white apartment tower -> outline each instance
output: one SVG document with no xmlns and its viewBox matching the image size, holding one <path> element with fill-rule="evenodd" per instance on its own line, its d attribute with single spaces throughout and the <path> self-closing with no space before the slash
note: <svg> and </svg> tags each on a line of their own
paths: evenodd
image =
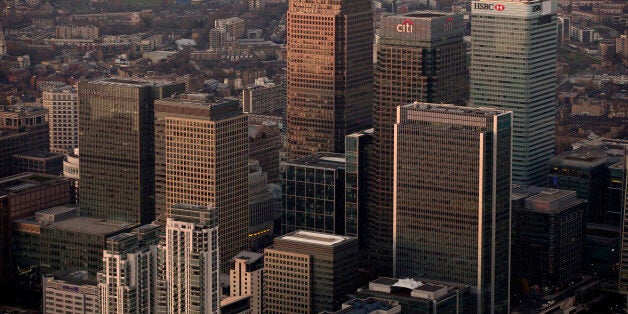
<svg viewBox="0 0 628 314">
<path fill-rule="evenodd" d="M 165 295 L 166 307 L 163 312 L 168 313 L 220 313 L 219 257 L 218 240 L 218 211 L 213 207 L 208 207 L 189 205 L 175 205 L 171 210 L 166 222 L 166 229 L 165 244 L 160 245 L 160 249 L 164 252 L 165 267 L 161 268 L 166 273 L 161 277 L 166 281 L 161 286 Z"/>
<path fill-rule="evenodd" d="M 493 1 L 472 1 L 471 19 L 472 23 L 471 94 L 472 105 L 476 107 L 492 107 L 513 112 L 512 180 L 514 184 L 545 184 L 549 159 L 554 155 L 555 125 L 556 58 L 557 48 L 557 4 L 556 0 Z"/>
<path fill-rule="evenodd" d="M 130 233 L 122 233 L 107 239 L 106 248 L 103 252 L 103 270 L 98 273 L 98 284 L 100 291 L 102 313 L 116 313 L 120 314 L 127 313 L 153 313 L 155 308 L 154 301 L 154 296 L 156 277 L 156 263 L 157 245 L 159 241 L 159 225 L 148 224 L 138 227 Z"/>
<path fill-rule="evenodd" d="M 77 148 L 79 143 L 78 134 L 79 130 L 78 115 L 78 92 L 74 87 L 68 86 L 59 86 L 43 92 L 43 106 L 49 110 L 49 121 L 50 151 L 58 153 L 67 154 L 72 152 L 74 148 Z"/>
</svg>

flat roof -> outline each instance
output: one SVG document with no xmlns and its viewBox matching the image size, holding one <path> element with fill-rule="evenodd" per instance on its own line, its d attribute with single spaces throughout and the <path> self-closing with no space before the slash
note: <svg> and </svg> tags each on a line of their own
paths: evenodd
<svg viewBox="0 0 628 314">
<path fill-rule="evenodd" d="M 283 236 L 277 239 L 311 244 L 330 246 L 334 246 L 349 240 L 353 239 L 352 237 L 316 232 L 309 231 L 299 230 Z"/>
<path fill-rule="evenodd" d="M 64 154 L 42 151 L 29 151 L 23 153 L 13 154 L 13 157 L 32 158 L 47 158 L 62 157 L 66 156 Z"/>
<path fill-rule="evenodd" d="M 105 85 L 116 86 L 136 87 L 151 86 L 165 86 L 177 83 L 176 81 L 158 80 L 142 78 L 124 78 L 113 77 L 109 78 L 102 78 L 90 81 L 89 83 Z"/>
<path fill-rule="evenodd" d="M 319 153 L 317 154 L 310 155 L 287 161 L 285 164 L 288 165 L 306 166 L 313 167 L 336 170 L 337 169 L 344 169 L 346 160 L 344 154 L 331 153 Z"/>
<path fill-rule="evenodd" d="M 240 252 L 234 256 L 232 260 L 239 259 L 244 259 L 246 260 L 246 264 L 252 264 L 263 258 L 263 254 L 261 253 L 246 251 L 242 251 Z"/>
<path fill-rule="evenodd" d="M 458 106 L 451 104 L 440 104 L 420 102 L 415 102 L 401 107 L 411 107 L 419 109 L 422 111 L 429 111 L 443 113 L 449 113 L 462 115 L 475 116 L 489 117 L 506 113 L 509 111 L 501 110 L 496 108 L 488 107 L 468 107 Z"/>
<path fill-rule="evenodd" d="M 36 225 L 42 227 L 46 227 L 51 229 L 68 231 L 96 235 L 105 235 L 129 229 L 135 225 L 130 223 L 110 220 L 100 218 L 76 216 L 57 221 L 51 223 L 47 222 L 41 223 L 36 221 L 34 215 L 26 219 L 21 219 L 17 221 L 25 224 Z"/>
<path fill-rule="evenodd" d="M 580 147 L 580 148 L 562 153 L 551 158 L 551 164 L 558 165 L 563 165 L 583 167 L 591 167 L 595 166 L 600 165 L 606 162 L 608 158 L 607 147 Z"/>
<path fill-rule="evenodd" d="M 68 178 L 59 176 L 36 173 L 24 173 L 7 177 L 0 179 L 0 196 L 11 194 L 16 194 L 21 192 L 25 192 L 32 189 L 46 186 L 52 184 L 57 184 L 72 180 Z"/>
</svg>

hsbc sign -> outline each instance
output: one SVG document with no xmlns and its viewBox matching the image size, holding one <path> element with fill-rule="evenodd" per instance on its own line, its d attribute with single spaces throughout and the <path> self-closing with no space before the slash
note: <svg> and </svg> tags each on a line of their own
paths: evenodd
<svg viewBox="0 0 628 314">
<path fill-rule="evenodd" d="M 473 8 L 477 10 L 492 10 L 500 12 L 505 10 L 506 9 L 504 5 L 503 4 L 499 4 L 479 3 L 474 3 L 474 7 Z"/>
</svg>

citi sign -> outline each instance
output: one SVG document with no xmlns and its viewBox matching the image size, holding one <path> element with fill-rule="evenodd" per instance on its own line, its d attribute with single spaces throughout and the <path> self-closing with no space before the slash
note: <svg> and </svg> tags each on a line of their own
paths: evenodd
<svg viewBox="0 0 628 314">
<path fill-rule="evenodd" d="M 403 23 L 397 25 L 396 28 L 397 32 L 404 33 L 413 33 L 413 22 L 409 20 L 406 19 Z"/>
<path fill-rule="evenodd" d="M 497 4 L 479 3 L 475 3 L 474 5 L 474 9 L 481 10 L 493 10 L 498 11 L 500 12 L 505 10 L 505 6 L 502 4 Z"/>
</svg>

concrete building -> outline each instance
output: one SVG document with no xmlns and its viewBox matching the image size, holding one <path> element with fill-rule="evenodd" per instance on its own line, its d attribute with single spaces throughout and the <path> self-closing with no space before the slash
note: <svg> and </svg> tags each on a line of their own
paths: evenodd
<svg viewBox="0 0 628 314">
<path fill-rule="evenodd" d="M 64 272 L 53 275 L 49 275 L 43 274 L 42 279 L 43 304 L 42 311 L 46 314 L 54 314 L 52 313 L 66 314 L 102 313 L 100 306 L 100 291 L 95 281 L 90 281 L 85 272 L 78 271 L 70 273 Z"/>
<path fill-rule="evenodd" d="M 510 164 L 512 121 L 512 113 L 490 108 L 472 108 L 440 104 L 415 103 L 398 107 L 394 141 L 393 216 L 393 271 L 396 277 L 424 278 L 458 283 L 470 286 L 473 294 L 471 310 L 478 313 L 509 313 L 510 211 Z"/>
<path fill-rule="evenodd" d="M 280 152 L 282 149 L 282 136 L 281 131 L 276 123 L 270 122 L 265 122 L 261 124 L 252 123 L 249 119 L 248 131 L 249 153 L 249 158 L 259 161 L 262 171 L 267 172 L 269 183 L 278 183 L 280 180 Z"/>
<path fill-rule="evenodd" d="M 220 19 L 215 19 L 215 28 L 224 30 L 227 34 L 235 39 L 238 39 L 243 37 L 246 31 L 245 26 L 245 20 L 241 18 L 237 17 L 230 17 L 232 18 Z"/>
<path fill-rule="evenodd" d="M 243 251 L 234 256 L 232 266 L 230 270 L 230 297 L 235 297 L 250 296 L 250 307 L 251 313 L 263 313 L 263 308 L 262 298 L 263 296 L 263 272 L 264 268 L 263 259 L 264 255 L 259 253 Z"/>
<path fill-rule="evenodd" d="M 24 218 L 34 214 L 38 211 L 48 208 L 65 204 L 71 203 L 73 199 L 72 190 L 73 183 L 71 179 L 55 176 L 27 173 L 0 179 L 0 278 L 5 279 L 10 279 L 14 275 L 13 271 L 12 258 L 18 252 L 13 252 L 12 247 L 12 225 L 16 220 Z"/>
<path fill-rule="evenodd" d="M 81 160 L 80 166 L 81 180 L 80 198 L 82 215 L 129 222 L 136 224 L 151 223 L 155 219 L 154 130 L 154 100 L 183 92 L 185 87 L 183 83 L 137 79 L 105 78 L 87 82 L 79 82 L 79 120 L 80 124 L 79 141 Z"/>
<path fill-rule="evenodd" d="M 55 30 L 55 38 L 60 39 L 90 39 L 94 40 L 99 38 L 99 28 L 95 26 L 57 26 Z"/>
<path fill-rule="evenodd" d="M 184 205 L 175 205 L 170 211 L 167 219 L 165 241 L 160 244 L 160 249 L 164 257 L 163 261 L 165 266 L 161 269 L 165 272 L 158 276 L 164 280 L 160 286 L 166 289 L 157 291 L 157 300 L 166 299 L 165 308 L 158 305 L 156 309 L 156 313 L 219 313 L 220 303 L 220 289 L 219 278 L 220 272 L 218 236 L 219 228 L 218 209 L 211 207 Z"/>
<path fill-rule="evenodd" d="M 155 102 L 155 142 L 157 193 L 158 204 L 163 204 L 167 218 L 172 207 L 177 204 L 189 204 L 207 207 L 213 203 L 218 209 L 220 232 L 219 244 L 221 255 L 221 269 L 229 269 L 229 260 L 242 250 L 248 248 L 247 232 L 249 227 L 248 162 L 247 117 L 242 112 L 238 100 L 230 98 L 214 99 L 209 94 L 185 94 Z"/>
<path fill-rule="evenodd" d="M 98 275 L 98 285 L 102 302 L 100 306 L 102 313 L 155 313 L 154 295 L 157 277 L 157 247 L 160 229 L 159 225 L 147 224 L 134 229 L 129 233 L 122 233 L 107 239 L 105 248 L 102 255 L 103 269 Z"/>
<path fill-rule="evenodd" d="M 299 230 L 307 230 L 330 234 L 345 235 L 345 161 L 344 154 L 322 153 L 315 155 L 307 156 L 285 162 L 282 183 L 283 202 L 282 211 L 282 235 Z"/>
<path fill-rule="evenodd" d="M 530 186 L 512 188 L 512 227 L 511 262 L 511 275 L 513 279 L 525 279 L 529 286 L 549 287 L 551 289 L 567 287 L 581 275 L 585 241 L 585 202 L 577 197 L 575 191 L 560 190 Z"/>
<path fill-rule="evenodd" d="M 471 13 L 472 28 L 471 36 L 472 46 L 471 67 L 471 104 L 476 107 L 492 107 L 513 112 L 512 181 L 516 184 L 533 184 L 542 185 L 546 182 L 548 161 L 554 155 L 557 33 L 557 2 L 553 0 L 548 1 L 534 0 L 518 1 L 512 0 L 504 1 L 481 0 L 471 2 Z"/>
<path fill-rule="evenodd" d="M 46 118 L 47 112 L 44 108 L 34 107 L 29 107 L 21 105 L 13 105 L 0 108 L 0 178 L 12 174 L 12 155 L 33 151 L 47 151 L 49 148 L 49 127 Z"/>
<path fill-rule="evenodd" d="M 464 105 L 468 96 L 468 85 L 464 37 L 465 23 L 461 14 L 426 11 L 419 11 L 402 14 L 383 16 L 380 22 L 380 32 L 377 44 L 376 63 L 374 70 L 375 93 L 373 118 L 374 122 L 372 169 L 373 176 L 370 194 L 373 205 L 369 212 L 371 224 L 369 234 L 369 248 L 368 257 L 382 273 L 390 275 L 392 262 L 392 219 L 393 137 L 397 106 L 417 101 L 437 103 L 452 103 L 458 105 Z"/>
<path fill-rule="evenodd" d="M 27 152 L 12 155 L 12 165 L 13 173 L 18 174 L 26 172 L 56 175 L 61 175 L 63 172 L 63 163 L 65 155 L 58 153 L 43 151 L 31 151 Z"/>
<path fill-rule="evenodd" d="M 296 158 L 320 152 L 344 153 L 344 136 L 371 126 L 372 117 L 372 66 L 373 24 L 372 1 L 361 0 L 350 3 L 336 3 L 326 0 L 313 4 L 303 0 L 298 0 L 290 3 L 287 14 L 287 126 L 289 159 Z"/>
<path fill-rule="evenodd" d="M 78 94 L 74 87 L 66 86 L 55 87 L 47 91 L 44 91 L 42 97 L 43 107 L 48 109 L 50 144 L 50 151 L 58 153 L 67 154 L 79 146 L 79 140 L 78 136 L 79 132 Z"/>
<path fill-rule="evenodd" d="M 367 286 L 359 288 L 353 295 L 361 299 L 372 298 L 381 299 L 398 304 L 401 308 L 401 313 L 421 314 L 440 313 L 474 313 L 473 309 L 470 305 L 471 297 L 471 288 L 465 285 L 454 283 L 424 279 L 416 279 L 410 278 L 402 279 L 381 277 L 370 282 Z"/>
<path fill-rule="evenodd" d="M 358 240 L 356 238 L 308 231 L 296 231 L 275 239 L 274 245 L 264 250 L 264 313 L 281 313 L 302 314 L 339 310 L 346 299 L 346 295 L 354 291 L 357 287 Z"/>
<path fill-rule="evenodd" d="M 57 206 L 36 212 L 34 216 L 14 221 L 16 232 L 31 232 L 32 238 L 37 239 L 38 245 L 33 249 L 38 250 L 39 258 L 39 266 L 42 274 L 64 271 L 87 271 L 90 280 L 96 279 L 96 273 L 102 270 L 102 255 L 105 248 L 106 239 L 117 234 L 130 230 L 133 226 L 129 223 L 90 217 L 77 216 L 77 207 L 67 206 Z M 21 235 L 22 240 L 27 238 Z M 25 246 L 24 249 L 32 249 Z"/>
<path fill-rule="evenodd" d="M 283 94 L 282 96 L 283 90 L 281 85 L 277 85 L 266 78 L 257 78 L 253 86 L 246 87 L 242 92 L 242 105 L 244 113 L 251 113 L 256 114 L 274 112 L 280 111 L 284 109 Z"/>
</svg>

